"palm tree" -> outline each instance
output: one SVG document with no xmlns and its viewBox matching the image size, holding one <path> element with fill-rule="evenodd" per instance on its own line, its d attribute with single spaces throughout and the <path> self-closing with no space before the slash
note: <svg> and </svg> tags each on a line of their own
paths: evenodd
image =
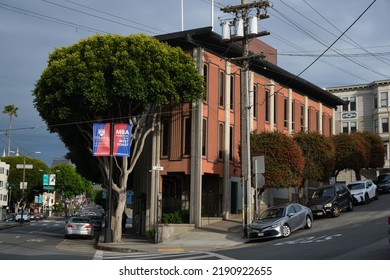
<svg viewBox="0 0 390 280">
<path fill-rule="evenodd" d="M 7 132 L 8 138 L 8 151 L 7 156 L 10 156 L 10 146 L 11 140 L 12 122 L 12 118 L 13 116 L 17 117 L 17 112 L 18 108 L 16 107 L 12 104 L 13 105 L 6 105 L 2 113 L 7 114 L 9 115 L 10 119 L 10 124 L 8 134 Z"/>
</svg>

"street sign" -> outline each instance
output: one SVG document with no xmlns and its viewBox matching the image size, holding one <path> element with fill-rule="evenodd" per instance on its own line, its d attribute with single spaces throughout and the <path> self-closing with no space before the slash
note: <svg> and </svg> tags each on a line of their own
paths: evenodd
<svg viewBox="0 0 390 280">
<path fill-rule="evenodd" d="M 27 182 L 24 182 L 24 186 L 22 181 L 21 183 L 20 181 L 20 189 L 23 190 L 23 189 L 27 190 Z"/>
<path fill-rule="evenodd" d="M 56 188 L 53 186 L 44 185 L 43 188 L 45 190 L 53 190 Z"/>
<path fill-rule="evenodd" d="M 154 166 L 153 165 L 152 170 L 159 171 L 163 171 L 164 169 L 164 167 L 160 166 Z"/>
<path fill-rule="evenodd" d="M 16 167 L 18 169 L 32 169 L 33 167 L 33 165 L 31 164 L 17 164 Z"/>
</svg>

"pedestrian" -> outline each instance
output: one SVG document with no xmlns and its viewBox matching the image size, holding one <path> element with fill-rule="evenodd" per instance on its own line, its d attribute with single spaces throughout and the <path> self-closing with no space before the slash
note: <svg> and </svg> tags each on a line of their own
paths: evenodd
<svg viewBox="0 0 390 280">
<path fill-rule="evenodd" d="M 135 219 L 135 226 L 136 234 L 139 234 L 140 232 L 141 222 L 141 218 L 140 211 L 138 211 L 135 216 L 134 221 Z"/>
<path fill-rule="evenodd" d="M 128 216 L 126 214 L 124 210 L 122 217 L 122 232 L 125 232 L 126 230 L 126 225 Z"/>
</svg>

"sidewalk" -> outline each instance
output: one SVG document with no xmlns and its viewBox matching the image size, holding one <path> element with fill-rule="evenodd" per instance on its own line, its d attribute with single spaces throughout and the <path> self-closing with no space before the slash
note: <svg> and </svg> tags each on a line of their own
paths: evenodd
<svg viewBox="0 0 390 280">
<path fill-rule="evenodd" d="M 122 242 L 118 243 L 104 243 L 104 233 L 102 234 L 98 243 L 97 244 L 97 249 L 110 251 L 125 252 L 177 252 L 200 251 L 224 249 L 241 245 L 247 243 L 248 239 L 241 238 L 242 225 L 240 220 L 223 220 L 181 235 L 173 239 L 156 244 L 151 240 L 141 236 L 130 233 L 126 233 L 122 235 Z"/>
</svg>

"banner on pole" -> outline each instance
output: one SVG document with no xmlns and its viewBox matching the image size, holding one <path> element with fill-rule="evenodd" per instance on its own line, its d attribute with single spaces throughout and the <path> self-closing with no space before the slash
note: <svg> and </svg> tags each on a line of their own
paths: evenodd
<svg viewBox="0 0 390 280">
<path fill-rule="evenodd" d="M 131 128 L 131 124 L 120 123 L 114 125 L 114 134 L 113 139 L 114 143 L 113 148 L 113 155 L 116 156 L 130 156 L 130 146 Z"/>
<path fill-rule="evenodd" d="M 110 156 L 110 124 L 108 123 L 94 123 L 93 126 L 93 155 L 96 156 Z"/>
</svg>

